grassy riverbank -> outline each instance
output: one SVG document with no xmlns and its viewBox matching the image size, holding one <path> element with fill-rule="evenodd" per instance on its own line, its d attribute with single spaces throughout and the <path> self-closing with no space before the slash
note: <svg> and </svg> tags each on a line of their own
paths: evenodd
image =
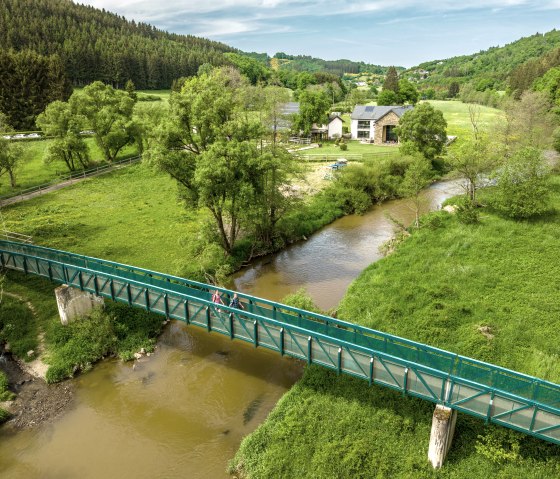
<svg viewBox="0 0 560 479">
<path fill-rule="evenodd" d="M 518 222 L 503 218 L 485 209 L 480 225 L 465 226 L 445 213 L 437 213 L 441 221 L 416 232 L 389 257 L 371 266 L 354 282 L 340 306 L 339 316 L 345 319 L 539 376 L 556 382 L 560 381 L 558 330 L 560 323 L 560 266 L 557 261 L 560 232 L 560 176 L 553 180 L 554 213 L 537 220 Z M 558 447 L 460 414 L 453 446 L 443 469 L 435 472 L 426 461 L 433 405 L 377 387 L 370 388 L 365 382 L 309 367 L 302 379 L 280 402 L 263 425 L 244 441 L 233 463 L 241 477 L 362 478 L 383 477 L 402 478 L 557 477 L 560 473 Z"/>
</svg>

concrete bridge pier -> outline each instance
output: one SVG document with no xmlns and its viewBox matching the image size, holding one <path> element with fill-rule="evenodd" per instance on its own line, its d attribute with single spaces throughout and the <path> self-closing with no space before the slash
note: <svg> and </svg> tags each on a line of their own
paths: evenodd
<svg viewBox="0 0 560 479">
<path fill-rule="evenodd" d="M 430 440 L 428 454 L 428 458 L 430 462 L 435 469 L 441 468 L 444 462 L 451 445 L 455 428 L 457 415 L 457 411 L 442 405 L 437 405 L 434 412 L 433 417 Z"/>
<path fill-rule="evenodd" d="M 66 325 L 77 317 L 86 316 L 92 311 L 94 307 L 103 307 L 104 303 L 103 298 L 87 292 L 65 285 L 55 288 L 55 295 L 62 325 Z"/>
</svg>

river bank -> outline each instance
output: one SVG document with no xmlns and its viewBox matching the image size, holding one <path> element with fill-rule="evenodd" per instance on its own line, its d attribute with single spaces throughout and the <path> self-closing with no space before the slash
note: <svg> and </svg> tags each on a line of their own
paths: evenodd
<svg viewBox="0 0 560 479">
<path fill-rule="evenodd" d="M 1 408 L 9 412 L 11 417 L 1 428 L 14 432 L 22 430 L 40 427 L 53 421 L 66 411 L 73 404 L 74 388 L 72 382 L 65 382 L 52 385 L 48 385 L 43 378 L 32 374 L 22 361 L 13 357 L 11 353 L 3 351 L 0 357 L 0 369 L 6 373 L 9 383 L 9 389 L 17 395 L 14 400 L 0 403 Z"/>
<path fill-rule="evenodd" d="M 560 177 L 554 176 L 552 188 L 554 212 L 535 220 L 518 222 L 501 217 L 488 209 L 483 210 L 480 225 L 463 225 L 453 216 L 440 211 L 427 227 L 414 232 L 392 255 L 368 267 L 351 286 L 338 309 L 340 318 L 514 369 L 556 382 L 560 381 L 557 344 L 560 313 L 557 292 L 560 287 L 560 266 L 553 259 L 560 254 L 557 239 L 560 235 Z M 315 367 L 309 367 L 299 382 L 282 399 L 264 424 L 245 440 L 231 465 L 231 472 L 236 477 L 366 478 L 377 477 L 409 478 L 554 477 L 560 475 L 560 459 L 557 446 L 459 414 L 455 437 L 445 466 L 439 471 L 433 470 L 426 459 L 433 406 L 423 401 L 408 397 Z"/>
</svg>

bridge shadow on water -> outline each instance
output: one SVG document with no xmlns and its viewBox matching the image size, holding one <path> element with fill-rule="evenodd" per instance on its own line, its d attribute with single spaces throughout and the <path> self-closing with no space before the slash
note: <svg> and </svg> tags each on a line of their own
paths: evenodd
<svg viewBox="0 0 560 479">
<path fill-rule="evenodd" d="M 220 367 L 226 367 L 244 375 L 249 375 L 277 386 L 285 386 L 286 382 L 294 383 L 302 376 L 305 362 L 289 357 L 283 357 L 277 353 L 261 346 L 255 348 L 253 344 L 238 339 L 232 340 L 220 334 L 210 333 L 197 326 L 188 325 L 178 320 L 171 320 L 158 340 L 158 347 L 174 348 L 186 353 L 186 358 L 191 355 Z"/>
</svg>

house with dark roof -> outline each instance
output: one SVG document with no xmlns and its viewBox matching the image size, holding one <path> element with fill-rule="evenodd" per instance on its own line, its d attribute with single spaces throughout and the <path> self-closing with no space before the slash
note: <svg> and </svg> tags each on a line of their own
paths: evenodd
<svg viewBox="0 0 560 479">
<path fill-rule="evenodd" d="M 394 129 L 399 124 L 399 120 L 405 112 L 411 110 L 414 106 L 376 106 L 356 105 L 351 115 L 351 126 L 350 130 L 352 139 L 356 139 L 365 141 L 380 145 L 398 144 L 398 138 Z"/>
</svg>

